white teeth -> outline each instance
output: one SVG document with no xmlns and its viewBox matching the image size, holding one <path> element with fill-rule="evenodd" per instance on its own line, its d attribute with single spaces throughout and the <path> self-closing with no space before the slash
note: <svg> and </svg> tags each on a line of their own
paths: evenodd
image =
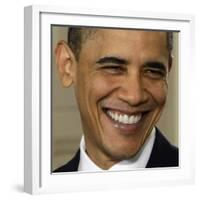
<svg viewBox="0 0 200 200">
<path fill-rule="evenodd" d="M 118 116 L 117 113 L 115 113 L 113 119 L 117 121 L 118 120 Z"/>
<path fill-rule="evenodd" d="M 109 110 L 107 112 L 110 117 L 114 120 L 124 124 L 134 124 L 136 123 L 141 119 L 142 115 L 141 113 L 136 115 L 130 115 L 130 116 L 126 114 L 119 114 L 115 112 L 115 113 Z"/>
<path fill-rule="evenodd" d="M 128 124 L 129 122 L 129 120 L 128 115 L 125 114 L 123 118 L 124 123 Z"/>
<path fill-rule="evenodd" d="M 124 121 L 123 120 L 123 116 L 121 115 L 119 115 L 118 120 L 120 122 Z"/>
<path fill-rule="evenodd" d="M 129 123 L 133 123 L 134 121 L 134 116 L 131 116 L 129 119 Z"/>
</svg>

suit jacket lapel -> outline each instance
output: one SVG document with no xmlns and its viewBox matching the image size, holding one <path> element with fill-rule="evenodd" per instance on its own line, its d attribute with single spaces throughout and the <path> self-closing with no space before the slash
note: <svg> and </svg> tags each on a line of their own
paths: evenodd
<svg viewBox="0 0 200 200">
<path fill-rule="evenodd" d="M 175 146 L 171 145 L 168 141 L 158 129 L 156 129 L 156 137 L 152 151 L 150 158 L 147 164 L 146 168 L 159 167 L 165 167 L 178 166 L 178 150 Z"/>
</svg>

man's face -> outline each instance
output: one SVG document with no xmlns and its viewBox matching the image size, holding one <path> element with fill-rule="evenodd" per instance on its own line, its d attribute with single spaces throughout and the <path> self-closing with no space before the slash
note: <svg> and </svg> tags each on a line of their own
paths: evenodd
<svg viewBox="0 0 200 200">
<path fill-rule="evenodd" d="M 168 62 L 169 54 L 167 47 L 166 33 L 153 31 L 140 31 L 100 29 L 83 42 L 79 58 L 76 65 L 75 76 L 74 81 L 75 91 L 79 107 L 85 139 L 87 153 L 94 162 L 103 168 L 108 168 L 118 161 L 129 158 L 137 153 L 150 133 L 153 127 L 159 118 L 164 106 L 166 100 L 167 90 Z"/>
</svg>

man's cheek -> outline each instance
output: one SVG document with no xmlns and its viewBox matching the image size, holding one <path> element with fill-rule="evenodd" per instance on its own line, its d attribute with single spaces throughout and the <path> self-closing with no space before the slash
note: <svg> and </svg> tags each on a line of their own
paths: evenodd
<svg viewBox="0 0 200 200">
<path fill-rule="evenodd" d="M 162 105 L 165 104 L 167 97 L 167 88 L 165 84 L 161 85 L 161 86 L 156 88 L 156 87 L 153 89 L 151 93 L 154 98 L 158 104 Z"/>
<path fill-rule="evenodd" d="M 160 104 L 165 105 L 167 97 L 167 93 L 168 92 L 164 91 L 162 92 L 161 92 L 160 96 L 158 98 Z"/>
</svg>

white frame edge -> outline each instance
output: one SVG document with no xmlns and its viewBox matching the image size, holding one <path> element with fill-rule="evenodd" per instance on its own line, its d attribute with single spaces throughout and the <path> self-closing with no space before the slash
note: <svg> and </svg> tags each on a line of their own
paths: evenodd
<svg viewBox="0 0 200 200">
<path fill-rule="evenodd" d="M 40 56 L 41 46 L 40 35 L 41 31 L 40 16 L 41 13 L 62 14 L 86 15 L 118 17 L 132 18 L 132 17 L 140 19 L 156 19 L 160 20 L 183 21 L 189 24 L 190 28 L 190 32 L 194 30 L 194 17 L 190 15 L 176 14 L 152 13 L 145 13 L 129 11 L 123 12 L 125 11 L 95 10 L 86 10 L 79 8 L 67 8 L 51 6 L 30 6 L 25 8 L 24 23 L 25 27 L 24 60 L 24 69 L 25 79 L 24 90 L 25 110 L 24 117 L 25 115 L 24 140 L 24 191 L 32 194 L 36 193 L 57 192 L 66 192 L 64 184 L 60 189 L 55 189 L 53 185 L 42 186 L 42 179 L 47 185 L 48 180 L 51 180 L 48 170 L 45 173 L 43 169 L 47 169 L 41 165 L 42 159 L 41 150 L 42 146 L 41 125 L 41 89 L 40 85 L 41 81 L 41 60 Z M 189 168 L 185 177 L 177 181 L 177 183 L 190 183 L 194 181 L 194 170 L 191 164 L 187 166 Z M 92 176 L 91 174 L 79 174 L 83 179 Z M 102 189 L 102 185 L 96 185 L 90 189 Z M 150 183 L 142 183 L 138 182 L 138 186 L 145 185 L 150 185 Z M 190 41 L 193 43 L 190 46 L 192 51 L 192 45 L 195 44 L 191 35 Z M 77 188 L 72 188 L 67 191 L 77 191 Z M 103 178 L 98 175 L 99 180 L 103 182 Z M 113 176 L 107 173 L 107 177 L 113 178 Z M 124 186 L 128 187 L 129 182 L 128 180 Z M 190 161 L 194 164 L 194 158 L 192 157 Z M 190 144 L 193 145 L 194 141 L 190 140 Z M 83 190 L 88 189 L 87 187 L 83 187 Z M 192 153 L 194 150 L 194 146 L 191 151 Z M 57 180 L 57 174 L 54 180 Z M 192 58 L 192 54 L 191 52 L 190 58 Z M 152 173 L 156 173 L 155 169 Z M 137 186 L 136 184 L 130 187 Z M 170 180 L 166 180 L 167 183 Z M 181 73 L 186 73 L 182 71 Z M 118 187 L 113 186 L 114 188 Z"/>
<path fill-rule="evenodd" d="M 39 81 L 38 79 L 39 75 L 39 71 L 36 70 L 39 69 L 39 57 L 35 50 L 39 49 L 39 42 L 32 42 L 35 41 L 39 41 L 39 14 L 38 10 L 34 9 L 31 7 L 27 7 L 24 11 L 24 40 L 25 38 L 24 47 L 24 78 L 25 82 L 24 87 L 24 93 L 25 91 L 24 100 L 25 103 L 24 108 L 24 190 L 29 193 L 32 193 L 37 189 L 35 188 L 38 184 L 39 172 L 37 168 L 35 163 L 39 163 L 39 151 L 38 143 L 39 139 L 38 137 L 40 133 L 38 127 L 39 124 L 37 120 L 39 108 L 38 109 L 39 101 Z"/>
</svg>

